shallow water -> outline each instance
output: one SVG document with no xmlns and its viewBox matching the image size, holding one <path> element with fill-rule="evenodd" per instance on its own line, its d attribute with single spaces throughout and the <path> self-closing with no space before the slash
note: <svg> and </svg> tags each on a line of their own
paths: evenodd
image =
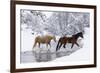
<svg viewBox="0 0 100 73">
<path fill-rule="evenodd" d="M 21 52 L 21 63 L 25 63 L 36 62 L 46 62 L 51 61 L 57 58 L 63 57 L 64 56 L 68 56 L 75 52 L 76 51 L 80 49 L 78 46 L 74 46 L 71 50 L 71 48 L 68 49 L 69 46 L 66 47 L 68 48 L 62 48 L 58 51 L 57 52 L 55 51 L 51 51 L 50 49 L 48 50 L 41 50 L 37 52 L 38 51 L 29 51 Z"/>
</svg>

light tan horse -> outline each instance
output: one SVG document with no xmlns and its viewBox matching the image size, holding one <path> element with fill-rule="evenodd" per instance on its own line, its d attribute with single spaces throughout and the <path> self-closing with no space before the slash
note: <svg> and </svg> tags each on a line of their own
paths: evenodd
<svg viewBox="0 0 100 73">
<path fill-rule="evenodd" d="M 50 45 L 51 40 L 54 40 L 56 43 L 56 37 L 54 36 L 46 35 L 44 36 L 38 36 L 35 38 L 35 42 L 33 46 L 33 49 L 37 44 L 38 42 L 39 46 L 40 49 L 40 46 L 41 42 L 42 44 L 46 44 L 47 49 L 48 47 L 48 43 L 51 48 L 51 43 Z"/>
</svg>

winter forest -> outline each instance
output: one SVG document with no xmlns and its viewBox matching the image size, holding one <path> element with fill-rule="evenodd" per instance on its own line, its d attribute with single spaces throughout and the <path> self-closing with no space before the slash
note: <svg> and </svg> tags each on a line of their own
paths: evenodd
<svg viewBox="0 0 100 73">
<path fill-rule="evenodd" d="M 89 39 L 89 36 L 87 36 L 90 25 L 90 14 L 87 12 L 75 12 L 59 11 L 54 11 L 32 10 L 21 9 L 20 12 L 20 22 L 21 28 L 20 26 L 21 30 L 21 60 L 22 64 L 24 62 L 41 62 L 48 61 L 52 60 L 50 61 L 57 59 L 55 58 L 66 56 L 71 54 L 77 50 L 81 49 L 81 48 L 76 46 L 76 44 L 72 49 L 68 48 L 71 46 L 69 45 L 67 45 L 67 49 L 62 48 L 62 50 L 66 50 L 66 52 L 64 52 L 62 51 L 55 54 L 55 47 L 57 44 L 57 42 L 55 44 L 52 40 L 51 44 L 52 42 L 51 46 L 52 46 L 49 51 L 40 52 L 36 53 L 37 52 L 33 53 L 32 51 L 32 47 L 34 43 L 35 37 L 38 35 L 43 36 L 47 34 L 53 35 L 56 36 L 57 41 L 58 41 L 59 37 L 65 36 L 69 37 L 79 32 L 83 32 L 84 36 L 86 35 Z M 42 48 L 40 48 L 41 50 L 43 48 L 44 50 L 45 45 L 43 44 Z M 87 40 L 85 41 L 85 37 L 84 39 L 84 43 L 85 42 L 87 42 Z M 39 47 L 38 46 L 34 49 L 38 48 L 37 51 L 39 48 Z M 83 46 L 82 48 L 84 48 Z M 33 59 L 34 57 L 34 61 Z"/>
<path fill-rule="evenodd" d="M 28 10 L 23 10 L 22 8 L 21 13 L 21 26 L 26 25 L 26 28 L 24 29 L 30 29 L 32 30 L 32 34 L 38 33 L 36 34 L 41 34 L 41 35 L 45 33 L 45 32 L 55 35 L 63 36 L 64 35 L 71 35 L 76 33 L 80 31 L 84 31 L 84 27 L 89 27 L 89 13 L 85 13 L 79 12 L 81 13 L 77 12 L 58 12 L 48 11 L 44 11 Z M 22 27 L 21 29 L 23 30 L 24 28 Z"/>
</svg>

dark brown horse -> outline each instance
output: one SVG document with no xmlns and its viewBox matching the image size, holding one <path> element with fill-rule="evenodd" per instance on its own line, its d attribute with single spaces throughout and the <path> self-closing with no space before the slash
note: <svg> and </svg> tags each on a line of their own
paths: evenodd
<svg viewBox="0 0 100 73">
<path fill-rule="evenodd" d="M 51 43 L 50 45 L 51 40 L 54 40 L 56 43 L 56 37 L 54 36 L 48 35 L 44 35 L 46 36 L 38 36 L 35 38 L 35 42 L 33 46 L 33 49 L 35 47 L 37 43 L 39 44 L 39 48 L 40 48 L 40 44 L 46 44 L 47 47 L 47 49 L 49 44 L 51 48 Z"/>
<path fill-rule="evenodd" d="M 72 43 L 72 46 L 71 47 L 72 49 L 75 43 L 78 47 L 80 45 L 77 43 L 77 39 L 80 37 L 83 38 L 83 34 L 84 33 L 80 32 L 74 35 L 71 36 L 73 37 L 67 37 L 65 36 L 60 38 L 57 45 L 56 50 L 57 51 L 61 48 L 62 44 L 65 49 L 66 47 L 67 42 L 68 43 Z"/>
</svg>

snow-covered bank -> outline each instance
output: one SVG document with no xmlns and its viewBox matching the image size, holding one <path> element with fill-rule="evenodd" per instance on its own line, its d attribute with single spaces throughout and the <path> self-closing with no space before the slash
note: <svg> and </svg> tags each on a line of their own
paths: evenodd
<svg viewBox="0 0 100 73">
<path fill-rule="evenodd" d="M 21 52 L 30 51 L 32 51 L 32 49 L 34 42 L 35 36 L 32 35 L 32 31 L 28 29 L 26 30 L 21 31 Z"/>
</svg>

